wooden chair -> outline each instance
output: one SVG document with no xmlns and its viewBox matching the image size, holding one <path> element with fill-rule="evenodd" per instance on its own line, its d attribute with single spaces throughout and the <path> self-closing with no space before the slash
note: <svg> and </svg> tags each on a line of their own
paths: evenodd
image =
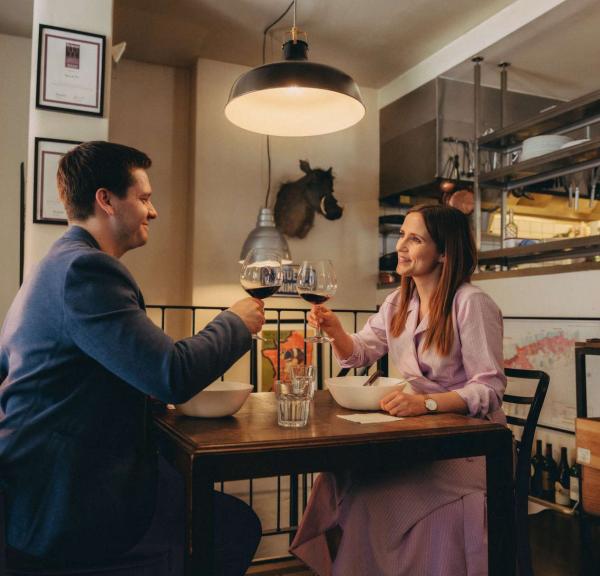
<svg viewBox="0 0 600 576">
<path fill-rule="evenodd" d="M 5 496 L 0 486 L 0 576 L 163 576 L 168 573 L 169 558 L 167 553 L 161 554 L 155 557 L 142 559 L 136 561 L 107 563 L 98 566 L 66 570 L 47 569 L 23 570 L 12 570 L 7 567 Z"/>
<path fill-rule="evenodd" d="M 505 373 L 509 381 L 507 388 L 508 392 L 504 396 L 503 403 L 516 406 L 529 405 L 527 417 L 512 415 L 507 416 L 508 423 L 522 428 L 522 433 L 520 439 L 516 441 L 517 458 L 515 474 L 515 503 L 517 547 L 517 563 L 519 576 L 533 576 L 528 523 L 528 504 L 531 452 L 537 424 L 549 384 L 549 376 L 544 371 L 506 368 Z M 535 390 L 533 394 L 515 394 L 510 392 L 511 384 L 511 379 L 526 380 L 535 382 Z"/>
</svg>

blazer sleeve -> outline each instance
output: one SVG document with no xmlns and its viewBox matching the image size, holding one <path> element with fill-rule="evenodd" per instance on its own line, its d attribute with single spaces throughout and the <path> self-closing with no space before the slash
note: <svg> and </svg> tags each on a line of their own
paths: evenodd
<svg viewBox="0 0 600 576">
<path fill-rule="evenodd" d="M 149 319 L 142 307 L 142 298 L 138 287 L 125 267 L 109 255 L 100 252 L 78 256 L 70 265 L 65 278 L 64 295 L 64 317 L 65 329 L 76 346 L 108 370 L 135 388 L 164 402 L 183 403 L 220 376 L 250 348 L 251 336 L 245 325 L 236 314 L 224 311 L 196 335 L 175 342 Z"/>
<path fill-rule="evenodd" d="M 455 390 L 467 404 L 470 416 L 485 417 L 501 407 L 506 384 L 503 363 L 503 323 L 501 311 L 486 293 L 471 294 L 458 310 L 457 316 L 463 365 L 467 379 L 465 387 Z"/>
</svg>

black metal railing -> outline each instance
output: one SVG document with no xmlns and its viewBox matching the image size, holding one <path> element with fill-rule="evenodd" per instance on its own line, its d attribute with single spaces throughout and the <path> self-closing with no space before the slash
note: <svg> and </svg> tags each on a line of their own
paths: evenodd
<svg viewBox="0 0 600 576">
<path fill-rule="evenodd" d="M 298 526 L 301 511 L 304 512 L 314 478 L 312 474 L 281 476 L 266 480 L 274 482 L 275 502 L 271 506 L 275 511 L 274 525 L 263 528 L 263 537 L 283 535 L 288 534 L 290 542 Z M 193 335 L 204 325 L 209 323 L 211 313 L 217 314 L 227 308 L 214 306 L 162 305 L 152 305 L 146 306 L 148 315 L 168 334 L 169 316 L 185 314 L 183 325 L 180 317 L 175 329 L 178 338 Z M 281 374 L 281 332 L 287 328 L 302 326 L 304 359 L 308 357 L 307 343 L 303 340 L 308 336 L 307 316 L 309 309 L 285 308 L 265 308 L 266 320 L 263 330 L 273 327 L 276 335 L 273 341 L 276 351 L 275 374 Z M 323 389 L 325 373 L 332 378 L 334 371 L 333 353 L 330 344 L 316 343 L 315 347 L 316 351 L 316 377 L 317 389 Z M 333 309 L 351 332 L 357 332 L 359 317 L 372 315 L 377 310 Z M 234 490 L 228 490 L 223 482 L 218 482 L 215 488 L 224 491 L 229 491 L 246 500 L 250 506 L 255 506 L 255 480 L 247 479 L 247 488 L 240 489 L 240 483 L 226 483 L 234 486 Z M 260 391 L 259 381 L 259 343 L 254 339 L 249 354 L 249 381 L 254 387 L 254 391 Z M 378 362 L 378 367 L 386 376 L 388 372 L 387 355 Z M 287 501 L 287 526 L 281 521 L 284 512 L 284 501 Z M 349 370 L 344 370 L 339 374 L 346 374 Z M 200 315 L 206 316 L 200 322 Z M 356 375 L 360 370 L 354 369 Z M 244 358 L 237 362 L 244 362 Z M 368 369 L 361 369 L 362 373 Z"/>
</svg>

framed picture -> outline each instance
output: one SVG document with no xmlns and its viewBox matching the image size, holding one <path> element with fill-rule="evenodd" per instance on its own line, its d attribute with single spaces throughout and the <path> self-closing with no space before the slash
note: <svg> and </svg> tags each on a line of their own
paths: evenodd
<svg viewBox="0 0 600 576">
<path fill-rule="evenodd" d="M 278 354 L 276 345 L 277 337 L 277 326 L 270 326 L 263 329 L 261 333 L 263 340 L 260 350 L 259 379 L 258 391 L 272 391 L 274 380 L 285 378 L 290 366 L 300 364 L 312 364 L 314 344 L 304 341 L 305 334 L 303 324 L 299 322 L 287 323 L 283 322 L 280 329 L 280 335 L 279 366 L 278 362 Z M 306 335 L 313 335 L 314 331 L 311 327 L 307 327 Z"/>
<path fill-rule="evenodd" d="M 76 141 L 36 138 L 35 143 L 34 174 L 34 197 L 33 222 L 66 225 L 67 223 L 67 216 L 63 205 L 59 198 L 56 180 L 59 161 L 65 153 L 80 143 Z"/>
<path fill-rule="evenodd" d="M 297 277 L 300 266 L 293 264 L 285 264 L 282 266 L 283 280 L 282 285 L 276 294 L 277 297 L 281 296 L 288 297 L 299 297 L 296 288 Z"/>
<path fill-rule="evenodd" d="M 102 116 L 103 112 L 105 45 L 105 36 L 66 29 L 41 24 L 39 30 L 38 61 L 36 96 L 36 104 L 38 108 L 91 115 Z"/>
</svg>

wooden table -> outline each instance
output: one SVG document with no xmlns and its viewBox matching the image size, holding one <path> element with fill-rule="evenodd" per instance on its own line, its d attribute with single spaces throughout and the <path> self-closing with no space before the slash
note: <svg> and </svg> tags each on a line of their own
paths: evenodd
<svg viewBox="0 0 600 576">
<path fill-rule="evenodd" d="M 307 427 L 301 428 L 282 428 L 277 425 L 275 397 L 272 393 L 252 394 L 241 410 L 233 417 L 221 419 L 200 419 L 184 417 L 172 411 L 155 417 L 166 458 L 183 474 L 186 482 L 188 558 L 186 564 L 186 575 L 213 575 L 213 521 L 210 507 L 214 482 L 318 471 L 353 469 L 366 464 L 370 470 L 400 468 L 411 462 L 482 455 L 486 457 L 488 502 L 489 575 L 510 576 L 515 571 L 514 510 L 512 464 L 513 452 L 511 431 L 500 425 L 455 414 L 429 415 L 380 424 L 360 424 L 337 418 L 336 414 L 353 413 L 338 406 L 327 391 L 317 391 Z M 198 546 L 192 548 L 192 533 Z"/>
</svg>

